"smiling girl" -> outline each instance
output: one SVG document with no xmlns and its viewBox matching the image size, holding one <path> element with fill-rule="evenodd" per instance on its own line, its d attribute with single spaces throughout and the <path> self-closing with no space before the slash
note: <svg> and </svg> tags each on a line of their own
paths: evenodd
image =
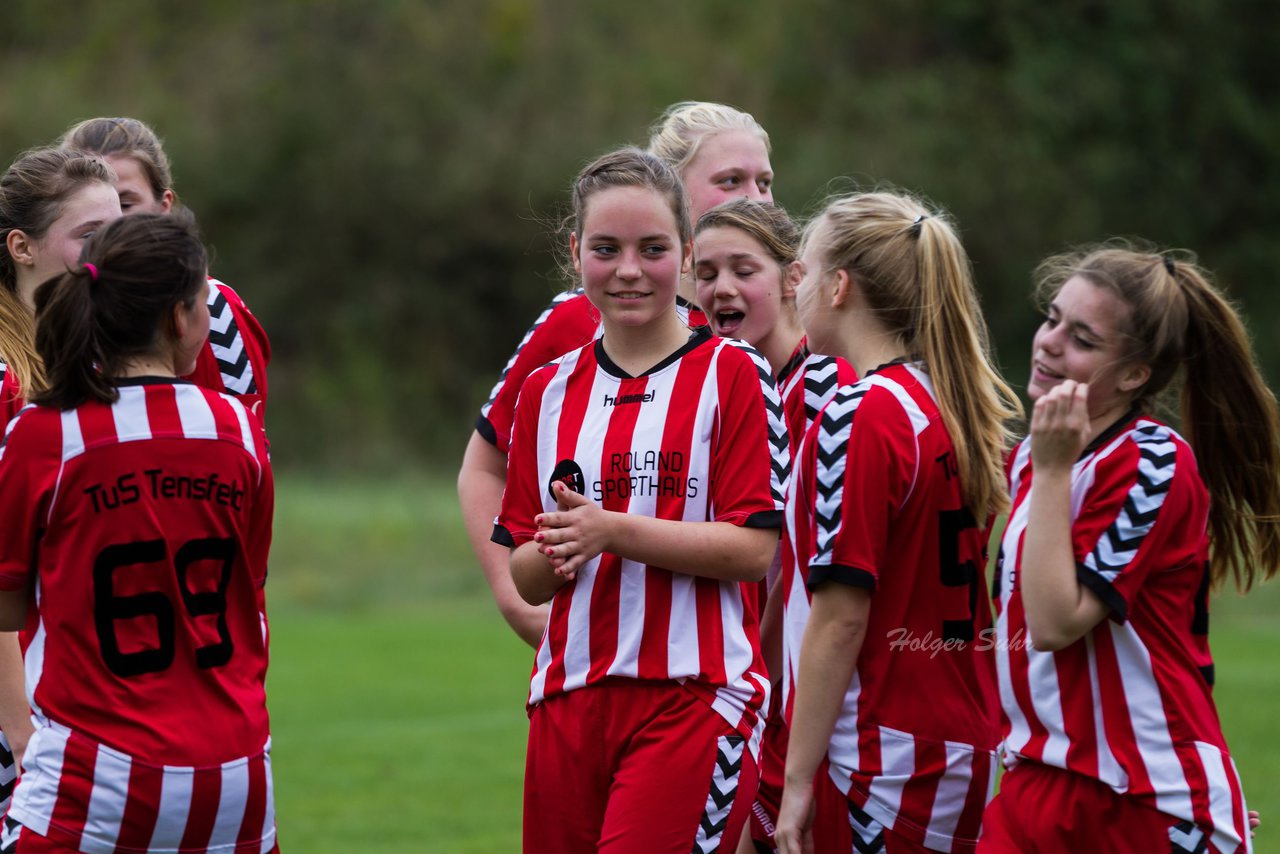
<svg viewBox="0 0 1280 854">
<path fill-rule="evenodd" d="M 514 587 L 530 605 L 551 601 L 549 624 L 537 653 L 530 694 L 530 728 L 525 791 L 525 850 L 532 852 L 673 852 L 734 850 L 754 791 L 759 717 L 769 692 L 759 647 L 753 583 L 763 577 L 775 549 L 788 456 L 777 402 L 767 363 L 743 346 L 688 327 L 676 312 L 676 291 L 689 258 L 689 220 L 680 180 L 660 159 L 636 149 L 622 149 L 590 163 L 575 181 L 570 254 L 584 291 L 600 313 L 604 335 L 532 374 L 521 391 L 512 438 L 508 482 L 493 540 L 508 546 Z"/>
<path fill-rule="evenodd" d="M 533 370 L 595 339 L 601 330 L 600 313 L 578 287 L 558 295 L 534 322 L 510 358 L 477 419 L 458 476 L 459 500 L 469 539 L 500 610 L 511 628 L 531 646 L 537 647 L 546 626 L 547 607 L 527 605 L 512 588 L 504 552 L 489 541 L 492 520 L 500 505 L 507 466 L 507 455 L 517 396 L 525 379 Z M 652 128 L 649 149 L 685 180 L 691 222 L 714 205 L 736 196 L 771 201 L 773 178 L 767 133 L 751 115 L 724 104 L 691 101 L 671 105 Z M 705 325 L 706 319 L 692 302 L 695 296 L 692 280 L 682 275 L 676 309 L 690 327 Z"/>
<path fill-rule="evenodd" d="M 1033 342 L 1029 396 L 1035 401 L 1029 437 L 1019 445 L 1008 466 L 1013 505 L 1001 547 L 996 580 L 998 661 L 1008 772 L 984 819 L 983 852 L 1098 850 L 1122 852 L 1249 850 L 1247 814 L 1238 773 L 1225 742 L 1211 693 L 1214 674 L 1208 639 L 1208 592 L 1231 577 L 1242 590 L 1280 568 L 1280 426 L 1274 397 L 1258 373 L 1244 326 L 1203 269 L 1183 256 L 1112 245 L 1049 259 L 1038 271 L 1047 312 Z M 1181 420 L 1187 439 L 1150 415 L 1159 394 L 1181 375 Z M 1030 646 L 1009 641 L 1029 636 Z"/>
</svg>

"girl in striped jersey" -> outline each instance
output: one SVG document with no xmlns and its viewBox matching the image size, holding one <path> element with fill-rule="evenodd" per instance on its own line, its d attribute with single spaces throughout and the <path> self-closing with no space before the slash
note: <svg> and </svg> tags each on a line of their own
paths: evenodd
<svg viewBox="0 0 1280 854">
<path fill-rule="evenodd" d="M 35 347 L 34 295 L 38 285 L 75 265 L 86 239 L 105 224 L 121 215 L 111 169 L 99 158 L 51 149 L 31 151 L 18 158 L 0 178 L 0 420 L 6 425 L 23 405 L 23 390 L 43 384 L 43 368 Z M 6 809 L 23 752 L 32 731 L 22 675 L 23 669 L 16 635 L 0 633 L 0 812 Z"/>
<path fill-rule="evenodd" d="M 505 552 L 488 541 L 493 519 L 499 509 L 506 472 L 506 458 L 517 396 L 526 377 L 535 369 L 593 340 L 601 332 L 600 315 L 579 287 L 558 295 L 530 328 L 509 361 L 478 418 L 459 473 L 458 489 L 468 536 L 501 612 L 520 637 L 536 648 L 546 627 L 547 607 L 529 605 L 519 598 L 510 581 Z M 727 199 L 742 197 L 771 201 L 773 180 L 767 133 L 751 115 L 728 106 L 709 102 L 681 102 L 670 107 L 652 128 L 649 150 L 677 171 L 688 190 L 691 219 L 696 220 L 703 212 Z M 696 296 L 691 280 L 682 279 L 676 308 L 691 327 L 705 324 L 705 318 L 691 301 Z"/>
<path fill-rule="evenodd" d="M 168 158 L 155 131 L 138 119 L 101 117 L 82 121 L 67 130 L 58 143 L 61 148 L 102 156 L 117 174 L 116 186 L 123 214 L 154 213 L 158 214 L 189 213 L 178 203 Z M 260 324 L 234 289 L 217 279 L 211 279 L 209 301 L 211 328 L 208 344 L 201 352 L 189 379 L 203 387 L 235 395 L 264 421 L 267 395 L 267 367 L 271 353 L 269 341 Z"/>
<path fill-rule="evenodd" d="M 993 367 L 967 257 L 948 219 L 905 196 L 869 192 L 836 199 L 808 226 L 801 255 L 805 273 L 796 300 L 813 351 L 847 357 L 864 379 L 837 392 L 806 434 L 798 453 L 788 496 L 783 548 L 785 704 L 790 725 L 783 800 L 776 835 L 780 852 L 821 851 L 972 851 L 994 777 L 998 727 L 994 662 L 987 639 L 990 609 L 980 594 L 985 539 L 979 525 L 1006 504 L 1002 472 L 1007 422 L 1018 414 L 1016 398 Z"/>
<path fill-rule="evenodd" d="M 694 271 L 699 301 L 715 334 L 743 339 L 765 355 L 773 371 L 783 403 L 790 448 L 793 454 L 809 423 L 842 386 L 857 380 L 852 366 L 842 358 L 810 354 L 795 307 L 795 286 L 800 279 L 797 257 L 801 233 L 783 209 L 749 199 L 737 199 L 712 208 L 697 221 L 694 244 Z M 760 780 L 748 831 L 738 849 L 745 854 L 756 851 L 752 839 L 771 849 L 781 794 L 787 734 L 781 707 L 781 596 L 770 596 L 779 577 L 780 551 L 760 587 L 762 648 L 772 682 L 771 703 L 761 751 Z"/>
<path fill-rule="evenodd" d="M 1001 545 L 995 582 L 999 684 L 1005 720 L 1008 771 L 985 819 L 981 851 L 1247 852 L 1249 821 L 1236 768 L 1225 743 L 1212 697 L 1213 667 L 1207 640 L 1209 590 L 1231 576 L 1242 589 L 1275 573 L 1280 560 L 1280 436 L 1275 400 L 1257 371 L 1245 329 L 1203 269 L 1181 255 L 1139 251 L 1117 244 L 1048 259 L 1038 271 L 1047 314 L 1034 339 L 1029 396 L 1035 401 L 1029 438 L 1017 447 L 1008 467 L 1013 505 Z M 1185 365 L 1180 406 L 1187 440 L 1149 414 L 1156 398 Z"/>
<path fill-rule="evenodd" d="M 117 219 L 97 232 L 84 248 L 82 265 L 41 287 L 36 294 L 36 347 L 47 375 L 45 385 L 11 423 L 0 451 L 0 512 L 6 520 L 6 536 L 0 540 L 0 629 L 27 629 L 33 638 L 26 654 L 28 697 L 36 724 L 0 840 L 4 853 L 176 851 L 267 852 L 276 848 L 264 683 L 267 633 L 263 594 L 273 501 L 272 478 L 261 425 L 240 401 L 177 378 L 191 371 L 209 333 L 207 258 L 199 238 L 182 218 L 145 215 Z"/>
<path fill-rule="evenodd" d="M 552 603 L 548 624 L 536 657 L 529 701 L 531 723 L 525 787 L 525 850 L 532 852 L 702 852 L 734 850 L 754 792 L 760 714 L 770 690 L 759 650 L 754 588 L 773 556 L 789 459 L 779 403 L 767 363 L 746 346 L 687 326 L 675 311 L 676 291 L 691 250 L 688 212 L 679 178 L 660 159 L 635 149 L 623 149 L 586 166 L 575 184 L 570 253 L 585 292 L 601 314 L 604 335 L 531 374 L 521 391 L 512 438 L 508 482 L 493 539 L 511 547 L 510 566 L 515 587 L 530 604 Z"/>
</svg>

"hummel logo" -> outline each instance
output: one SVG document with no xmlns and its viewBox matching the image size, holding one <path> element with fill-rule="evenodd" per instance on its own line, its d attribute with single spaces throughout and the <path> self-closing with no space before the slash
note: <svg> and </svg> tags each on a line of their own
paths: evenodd
<svg viewBox="0 0 1280 854">
<path fill-rule="evenodd" d="M 602 406 L 606 407 L 640 403 L 651 402 L 655 399 L 656 392 L 651 391 L 643 394 L 638 393 L 621 395 L 615 397 L 607 394 L 603 395 L 603 401 Z"/>
</svg>

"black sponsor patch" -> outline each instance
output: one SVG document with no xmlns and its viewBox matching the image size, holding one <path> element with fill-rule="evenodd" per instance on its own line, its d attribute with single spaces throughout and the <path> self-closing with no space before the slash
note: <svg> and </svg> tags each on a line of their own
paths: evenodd
<svg viewBox="0 0 1280 854">
<path fill-rule="evenodd" d="M 562 482 L 571 490 L 579 494 L 585 494 L 585 479 L 581 467 L 571 459 L 561 460 L 555 467 L 548 484 L 548 491 L 554 501 L 556 497 L 554 486 L 555 482 Z"/>
</svg>

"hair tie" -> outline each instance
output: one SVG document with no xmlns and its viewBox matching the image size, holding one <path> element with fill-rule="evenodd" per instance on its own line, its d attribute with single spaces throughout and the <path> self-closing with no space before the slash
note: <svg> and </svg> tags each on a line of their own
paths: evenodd
<svg viewBox="0 0 1280 854">
<path fill-rule="evenodd" d="M 1174 259 L 1166 255 L 1162 255 L 1161 257 L 1165 268 L 1169 275 L 1176 277 L 1176 271 Z"/>
<path fill-rule="evenodd" d="M 927 217 L 927 214 L 919 214 L 915 219 L 910 229 L 910 233 L 913 238 L 918 239 L 921 233 L 922 225 L 923 220 Z"/>
<path fill-rule="evenodd" d="M 92 282 L 97 282 L 99 278 L 99 272 L 97 266 L 91 263 L 86 262 L 82 266 L 89 271 Z"/>
</svg>

